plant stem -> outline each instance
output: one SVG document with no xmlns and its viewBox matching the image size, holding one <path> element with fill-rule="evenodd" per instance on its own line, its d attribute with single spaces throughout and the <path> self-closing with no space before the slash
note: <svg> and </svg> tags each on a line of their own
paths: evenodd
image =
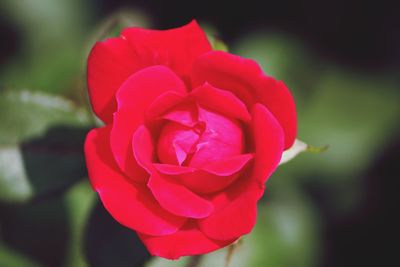
<svg viewBox="0 0 400 267">
<path fill-rule="evenodd" d="M 203 255 L 195 255 L 197 256 L 192 256 L 188 262 L 186 266 L 187 267 L 198 267 L 200 264 L 203 257 Z"/>
</svg>

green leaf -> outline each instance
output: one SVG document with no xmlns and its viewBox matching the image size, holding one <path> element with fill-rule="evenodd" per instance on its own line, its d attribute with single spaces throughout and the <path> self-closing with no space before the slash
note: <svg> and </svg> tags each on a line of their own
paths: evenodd
<svg viewBox="0 0 400 267">
<path fill-rule="evenodd" d="M 229 51 L 229 47 L 228 46 L 220 37 L 218 32 L 214 26 L 206 24 L 202 24 L 201 26 L 202 28 L 206 33 L 208 39 L 211 45 L 213 50 L 216 50 L 228 52 Z"/>
<path fill-rule="evenodd" d="M 33 190 L 28 179 L 24 165 L 23 158 L 22 154 L 18 146 L 10 146 L 8 147 L 0 147 L 0 200 L 6 200 L 10 202 L 21 202 L 26 200 L 30 198 L 33 194 Z"/>
<path fill-rule="evenodd" d="M 0 93 L 0 120 L 2 124 L 0 128 L 0 145 L 14 145 L 24 140 L 43 134 L 45 130 L 51 126 L 56 125 L 83 126 L 89 124 L 89 116 L 81 109 L 75 106 L 74 103 L 64 98 L 43 93 L 37 92 L 31 92 L 27 90 L 7 90 Z"/>
<path fill-rule="evenodd" d="M 85 137 L 87 132 L 87 128 L 79 128 L 57 127 L 49 129 L 43 137 L 37 138 L 23 143 L 19 146 L 3 147 L 0 148 L 0 183 L 1 187 L 0 201 L 13 202 L 23 202 L 33 198 L 43 198 L 59 191 L 64 190 L 77 181 L 87 175 L 85 162 L 83 154 L 83 146 Z"/>
<path fill-rule="evenodd" d="M 214 37 L 212 41 L 212 44 L 213 50 L 216 50 L 228 52 L 229 50 L 228 46 L 223 41 L 219 39 Z"/>
<path fill-rule="evenodd" d="M 69 101 L 62 98 L 41 93 L 32 93 L 28 91 L 7 91 L 0 94 L 0 120 L 3 124 L 0 128 L 0 201 L 13 202 L 22 202 L 32 198 L 41 196 L 65 188 L 87 174 L 83 155 L 83 144 L 87 129 L 82 127 L 88 124 L 88 116 Z"/>
</svg>

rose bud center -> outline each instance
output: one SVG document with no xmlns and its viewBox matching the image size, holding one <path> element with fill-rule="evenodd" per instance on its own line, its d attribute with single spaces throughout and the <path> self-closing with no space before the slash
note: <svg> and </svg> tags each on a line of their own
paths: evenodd
<svg viewBox="0 0 400 267">
<path fill-rule="evenodd" d="M 157 149 L 159 161 L 166 164 L 171 164 L 199 168 L 210 163 L 229 157 L 241 154 L 243 152 L 244 140 L 242 128 L 238 122 L 214 112 L 199 107 L 197 120 L 190 126 L 186 123 L 185 125 L 174 121 L 167 121 L 160 133 Z"/>
</svg>

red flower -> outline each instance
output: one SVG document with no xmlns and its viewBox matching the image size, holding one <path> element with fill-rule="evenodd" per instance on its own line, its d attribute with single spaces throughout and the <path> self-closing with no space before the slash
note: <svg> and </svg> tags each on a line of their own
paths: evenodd
<svg viewBox="0 0 400 267">
<path fill-rule="evenodd" d="M 106 125 L 89 133 L 86 140 L 85 151 L 90 180 L 93 187 L 98 193 L 105 207 L 116 220 L 137 232 L 151 254 L 175 260 L 181 256 L 207 253 L 230 244 L 243 235 L 249 233 L 255 224 L 258 201 L 264 192 L 264 183 L 278 165 L 283 151 L 293 144 L 296 134 L 296 113 L 293 98 L 284 83 L 264 74 L 256 62 L 221 51 L 213 51 L 204 33 L 194 21 L 180 28 L 162 31 L 128 28 L 123 31 L 120 37 L 97 43 L 92 50 L 88 62 L 88 81 L 91 103 L 96 114 Z"/>
</svg>

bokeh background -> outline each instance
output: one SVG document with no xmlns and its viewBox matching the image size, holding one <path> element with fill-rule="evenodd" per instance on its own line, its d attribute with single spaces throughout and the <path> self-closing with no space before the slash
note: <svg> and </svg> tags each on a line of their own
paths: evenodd
<svg viewBox="0 0 400 267">
<path fill-rule="evenodd" d="M 41 0 L 1 0 L 0 7 L 0 267 L 17 267 L 60 266 L 64 267 L 141 266 L 151 267 L 184 266 L 188 259 L 171 262 L 150 257 L 133 232 L 120 226 L 106 212 L 89 186 L 82 150 L 85 134 L 95 123 L 88 107 L 85 80 L 85 63 L 88 52 L 95 41 L 106 36 L 115 35 L 121 27 L 129 25 L 164 29 L 183 25 L 195 17 L 213 39 L 225 42 L 231 52 L 258 60 L 267 73 L 285 81 L 296 97 L 299 119 L 299 139 L 317 146 L 330 144 L 329 150 L 321 154 L 302 154 L 292 161 L 280 167 L 267 183 L 267 191 L 259 206 L 258 222 L 253 232 L 246 237 L 233 255 L 231 266 L 278 267 L 395 266 L 399 264 L 398 250 L 399 176 L 400 126 L 400 16 L 395 1 L 314 1 L 191 1 Z M 227 251 L 223 250 L 205 256 L 201 266 L 223 266 Z"/>
</svg>

